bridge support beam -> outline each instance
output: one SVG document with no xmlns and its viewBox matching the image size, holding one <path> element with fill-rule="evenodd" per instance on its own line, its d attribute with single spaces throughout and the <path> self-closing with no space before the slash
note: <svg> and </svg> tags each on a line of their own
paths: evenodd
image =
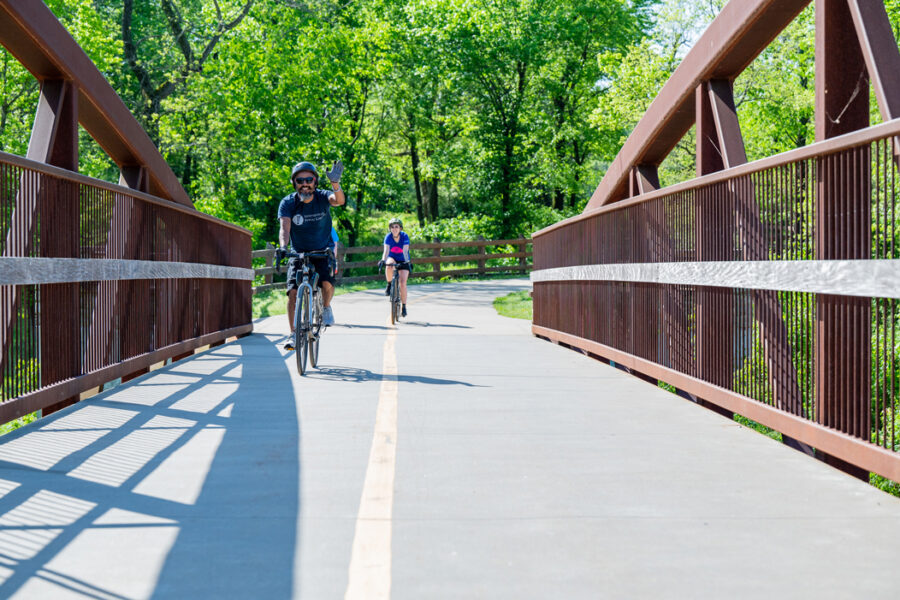
<svg viewBox="0 0 900 600">
<path fill-rule="evenodd" d="M 751 292 L 747 303 L 737 299 L 735 291 L 703 289 L 698 304 L 698 333 L 701 377 L 723 387 L 730 387 L 740 358 L 747 355 L 750 349 L 737 347 L 735 339 L 735 319 L 739 312 L 744 328 L 756 321 L 762 341 L 770 388 L 777 408 L 796 414 L 802 414 L 797 371 L 792 358 L 792 351 L 779 300 L 775 292 L 760 290 Z M 735 230 L 741 242 L 741 255 L 748 260 L 768 260 L 768 241 L 765 236 L 753 181 L 742 184 L 707 189 L 699 199 L 698 260 L 732 260 L 737 250 L 734 246 Z M 698 175 L 734 167 L 748 162 L 730 80 L 711 80 L 698 87 L 696 95 L 697 117 L 697 161 Z M 753 335 L 742 336 L 740 343 L 751 344 Z M 795 446 L 794 440 L 785 439 L 786 443 Z M 747 314 L 752 305 L 754 315 Z"/>
<path fill-rule="evenodd" d="M 732 290 L 702 286 L 697 289 L 696 314 L 697 340 L 697 377 L 718 386 L 729 388 L 734 371 L 733 358 L 734 303 Z M 700 261 L 731 260 L 733 256 L 734 221 L 725 199 L 713 187 L 699 191 L 695 199 L 696 221 L 696 259 Z M 725 140 L 734 135 L 734 131 L 722 131 L 722 115 L 716 115 L 716 104 L 711 101 L 711 82 L 702 82 L 695 92 L 697 153 L 697 176 L 723 170 L 726 166 Z M 701 404 L 732 419 L 733 413 L 701 399 Z M 726 87 L 730 92 L 730 82 L 725 81 L 715 87 Z M 735 145 L 730 139 L 727 144 Z"/>
<path fill-rule="evenodd" d="M 32 360 L 32 352 L 24 349 L 31 343 L 40 343 L 39 352 L 34 358 L 40 366 L 40 385 L 48 385 L 76 375 L 80 372 L 78 305 L 78 284 L 43 285 L 32 300 L 40 305 L 43 322 L 39 324 L 39 338 L 32 341 L 15 338 L 21 313 L 36 315 L 38 311 L 22 306 L 23 296 L 20 286 L 9 286 L 3 293 L 9 295 L 5 304 L 11 308 L 0 323 L 0 371 L 17 368 L 19 361 Z M 43 257 L 78 257 L 78 202 L 77 187 L 70 182 L 54 181 L 41 177 L 27 178 L 23 176 L 20 180 L 3 252 L 4 257 L 22 257 L 34 255 L 38 217 L 41 222 L 39 255 Z M 26 157 L 30 159 L 73 171 L 78 169 L 78 90 L 72 82 L 59 79 L 44 79 L 41 85 L 41 91 Z M 62 403 L 72 400 L 63 398 Z"/>
<path fill-rule="evenodd" d="M 843 296 L 821 295 L 817 299 L 816 350 L 816 394 L 817 422 L 830 427 L 844 426 L 851 435 L 868 440 L 870 427 L 870 392 L 867 381 L 870 370 L 870 336 L 871 310 L 869 300 Z M 865 29 L 864 24 L 872 22 L 866 17 L 860 18 L 860 8 L 854 0 L 816 0 L 816 140 L 820 141 L 861 129 L 869 126 L 869 75 L 855 22 Z M 817 168 L 816 259 L 867 259 L 871 256 L 870 229 L 870 165 L 868 147 L 861 147 L 857 151 L 822 157 Z M 819 453 L 824 461 L 864 479 L 868 478 L 867 472 L 830 456 Z"/>
<path fill-rule="evenodd" d="M 629 196 L 632 197 L 646 193 L 660 188 L 658 173 L 658 167 L 655 165 L 649 165 L 643 164 L 635 166 L 632 170 L 629 186 Z"/>
<path fill-rule="evenodd" d="M 19 247 L 7 248 L 19 256 L 32 254 L 31 241 L 40 214 L 40 256 L 54 258 L 79 258 L 79 207 L 78 186 L 71 181 L 45 179 L 30 194 L 26 187 L 19 192 L 13 221 L 22 227 L 21 231 L 29 232 Z M 81 374 L 79 284 L 44 284 L 38 293 L 41 323 L 39 328 L 41 385 L 45 387 Z M 78 171 L 78 91 L 72 82 L 48 79 L 42 81 L 40 98 L 27 154 L 28 158 L 73 171 Z M 48 414 L 78 401 L 77 397 L 63 399 L 42 412 Z M 11 322 L 4 328 L 9 332 Z"/>
<path fill-rule="evenodd" d="M 856 0 L 848 0 L 849 11 L 853 21 L 860 48 L 883 120 L 888 121 L 900 116 L 900 58 L 900 53 L 883 2 L 876 2 Z"/>
</svg>

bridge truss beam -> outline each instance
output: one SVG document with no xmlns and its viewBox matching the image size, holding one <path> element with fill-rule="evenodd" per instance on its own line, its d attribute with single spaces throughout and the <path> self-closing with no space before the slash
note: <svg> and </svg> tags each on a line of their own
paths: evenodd
<svg viewBox="0 0 900 600">
<path fill-rule="evenodd" d="M 44 3 L 30 0 L 0 0 L 0 42 L 39 82 L 59 80 L 70 83 L 77 95 L 77 120 L 98 143 L 123 172 L 121 183 L 128 184 L 136 180 L 132 173 L 137 170 L 146 173 L 136 189 L 191 207 L 193 203 L 179 181 L 150 138 L 100 72 Z"/>
</svg>

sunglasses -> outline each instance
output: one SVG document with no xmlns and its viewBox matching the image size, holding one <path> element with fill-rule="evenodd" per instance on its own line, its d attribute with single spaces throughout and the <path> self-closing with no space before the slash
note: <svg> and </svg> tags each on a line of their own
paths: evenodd
<svg viewBox="0 0 900 600">
<path fill-rule="evenodd" d="M 298 177 L 294 179 L 295 184 L 307 184 L 312 183 L 315 181 L 315 177 Z"/>
</svg>

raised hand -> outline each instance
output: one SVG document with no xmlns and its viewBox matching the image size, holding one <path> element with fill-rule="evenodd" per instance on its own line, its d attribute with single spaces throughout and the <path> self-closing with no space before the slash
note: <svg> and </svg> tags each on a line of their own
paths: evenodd
<svg viewBox="0 0 900 600">
<path fill-rule="evenodd" d="M 326 172 L 328 179 L 333 183 L 339 183 L 344 169 L 342 162 L 338 160 L 334 162 L 331 170 Z"/>
</svg>

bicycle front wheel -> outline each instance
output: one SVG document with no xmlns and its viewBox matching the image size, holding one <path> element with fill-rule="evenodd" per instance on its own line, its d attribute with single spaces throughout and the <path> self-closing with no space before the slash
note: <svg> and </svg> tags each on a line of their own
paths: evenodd
<svg viewBox="0 0 900 600">
<path fill-rule="evenodd" d="M 317 368 L 318 363 L 320 336 L 324 330 L 322 326 L 323 316 L 323 302 L 321 292 L 317 292 L 314 296 L 314 311 L 313 315 L 309 349 L 309 357 L 310 363 L 313 368 Z"/>
<path fill-rule="evenodd" d="M 395 275 L 393 279 L 391 293 L 391 321 L 392 325 L 398 323 L 400 316 L 400 301 L 399 278 Z"/>
<path fill-rule="evenodd" d="M 309 333 L 311 328 L 310 317 L 310 289 L 307 287 L 299 289 L 297 301 L 295 320 L 295 350 L 297 370 L 302 377 L 305 373 L 309 347 Z"/>
</svg>

